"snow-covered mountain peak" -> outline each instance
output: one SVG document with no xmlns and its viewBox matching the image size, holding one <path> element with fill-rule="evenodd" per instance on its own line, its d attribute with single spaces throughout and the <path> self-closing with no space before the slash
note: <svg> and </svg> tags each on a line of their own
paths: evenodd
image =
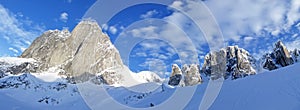
<svg viewBox="0 0 300 110">
<path fill-rule="evenodd" d="M 32 44 L 21 56 L 23 58 L 32 58 L 36 60 L 41 64 L 37 70 L 41 73 L 54 73 L 48 71 L 57 70 L 63 76 L 67 76 L 70 82 L 77 83 L 81 83 L 93 79 L 97 80 L 101 80 L 100 83 L 104 83 L 110 85 L 130 87 L 131 86 L 143 83 L 154 82 L 161 83 L 164 81 L 154 73 L 150 72 L 144 72 L 136 74 L 130 71 L 123 63 L 120 56 L 118 51 L 115 47 L 111 42 L 109 37 L 101 31 L 101 29 L 96 21 L 86 20 L 82 20 L 73 30 L 71 34 L 68 30 L 63 31 L 55 30 L 46 32 L 41 36 L 36 39 Z M 49 75 L 43 75 L 51 77 L 53 81 L 57 77 Z M 61 36 L 69 36 L 61 39 Z"/>
</svg>

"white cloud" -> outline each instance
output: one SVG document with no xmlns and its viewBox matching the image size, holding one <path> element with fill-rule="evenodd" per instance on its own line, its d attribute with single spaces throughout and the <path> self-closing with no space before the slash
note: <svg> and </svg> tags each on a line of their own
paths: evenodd
<svg viewBox="0 0 300 110">
<path fill-rule="evenodd" d="M 250 42 L 253 40 L 254 40 L 254 38 L 249 36 L 248 36 L 244 38 L 244 41 L 245 43 Z"/>
<path fill-rule="evenodd" d="M 298 0 L 283 1 L 261 0 L 257 1 L 245 0 L 238 1 L 234 0 L 229 0 L 224 2 L 217 0 L 209 0 L 202 3 L 207 5 L 211 12 L 214 16 L 220 27 L 224 36 L 225 41 L 232 41 L 238 44 L 244 44 L 239 46 L 242 47 L 254 48 L 262 43 L 266 42 L 270 42 L 270 39 L 276 39 L 274 38 L 264 36 L 265 32 L 269 33 L 274 36 L 278 36 L 280 34 L 284 31 L 290 30 L 292 25 L 293 25 L 300 20 L 300 1 Z M 169 6 L 182 10 L 184 10 L 185 14 L 190 15 L 189 18 L 194 18 L 194 22 L 202 24 L 212 24 L 208 18 L 210 12 L 206 12 L 199 9 L 201 3 L 196 1 L 190 0 L 192 1 L 175 1 Z M 175 11 L 172 15 L 166 17 L 166 20 L 179 24 L 179 26 L 184 26 L 184 24 L 190 22 L 189 20 L 182 17 L 182 12 Z M 215 26 L 211 26 L 205 27 L 204 25 L 204 32 L 208 30 L 208 34 L 205 35 L 208 42 L 217 42 L 212 45 L 218 45 L 219 42 L 217 38 L 213 37 L 217 32 L 213 29 L 219 27 Z M 201 34 L 193 34 L 198 31 L 188 28 L 184 28 L 185 33 L 192 33 L 193 36 L 201 36 Z M 197 37 L 191 37 L 193 42 L 206 42 L 205 40 L 195 39 Z M 199 50 L 201 49 L 201 43 L 194 43 L 195 47 Z M 266 41 L 258 41 L 257 37 L 267 37 L 263 39 Z M 248 35 L 252 37 L 243 37 L 244 35 Z M 293 45 L 297 45 L 297 42 L 293 42 Z M 188 55 L 183 53 L 183 56 Z M 264 51 L 268 49 L 261 49 Z M 251 46 L 245 46 L 247 45 L 253 45 Z M 171 31 L 167 33 L 171 33 Z M 248 43 L 251 42 L 251 44 Z"/>
<path fill-rule="evenodd" d="M 64 22 L 67 22 L 69 14 L 68 16 L 68 13 L 64 12 L 60 14 L 60 20 Z"/>
<path fill-rule="evenodd" d="M 101 28 L 106 31 L 106 29 L 107 31 L 109 26 L 107 24 L 103 24 L 102 23 Z"/>
<path fill-rule="evenodd" d="M 181 9 L 183 4 L 183 2 L 181 1 L 174 1 L 170 6 L 174 8 Z"/>
<path fill-rule="evenodd" d="M 167 70 L 167 66 L 170 66 L 166 64 L 165 63 L 163 60 L 159 59 L 151 58 L 147 58 L 145 62 L 139 65 L 141 67 L 148 68 L 148 70 L 149 70 L 156 73 L 157 75 L 163 78 L 167 75 L 165 74 L 168 73 Z"/>
<path fill-rule="evenodd" d="M 22 49 L 22 48 L 26 48 L 29 46 L 28 41 L 29 43 L 32 41 L 37 37 L 43 32 L 45 27 L 43 26 L 37 25 L 30 21 L 27 16 L 24 20 L 22 17 L 17 19 L 18 16 L 14 14 L 7 9 L 0 5 L 0 37 L 1 37 L 7 40 L 7 43 L 11 46 L 16 47 L 13 49 L 19 50 L 20 53 Z M 24 28 L 25 26 L 28 27 L 30 27 L 30 29 L 26 29 Z"/>
<path fill-rule="evenodd" d="M 280 34 L 281 30 L 277 29 L 274 30 L 270 33 L 274 36 L 278 36 Z"/>
<path fill-rule="evenodd" d="M 125 32 L 125 36 L 145 39 L 150 38 L 154 38 L 162 40 L 168 43 L 179 55 L 181 63 L 197 63 L 197 54 L 198 50 L 206 50 L 201 48 L 208 42 L 210 42 L 218 47 L 222 46 L 222 39 L 218 39 L 220 32 L 218 30 L 218 25 L 213 25 L 214 18 L 209 18 L 210 14 L 213 14 L 221 29 L 224 36 L 225 41 L 244 42 L 240 44 L 247 44 L 247 42 L 256 43 L 260 43 L 256 37 L 261 36 L 262 31 L 266 31 L 274 35 L 278 35 L 280 31 L 290 27 L 295 21 L 299 20 L 299 6 L 297 0 L 290 1 L 276 1 L 268 0 L 250 1 L 252 0 L 243 1 L 229 0 L 225 2 L 221 2 L 217 0 L 209 0 L 204 2 L 211 11 L 211 12 L 205 11 L 205 7 L 198 7 L 203 3 L 192 0 L 188 1 L 174 1 L 170 6 L 185 12 L 175 11 L 169 16 L 162 19 L 166 23 L 159 23 L 159 25 L 154 24 L 134 28 Z M 155 47 L 155 44 L 144 44 L 143 47 Z M 195 23 L 199 23 L 202 30 L 198 29 Z M 125 40 L 130 41 L 134 38 L 128 38 Z M 261 52 L 266 50 L 259 49 Z M 250 44 L 254 46 L 259 44 Z M 269 37 L 264 40 L 268 41 Z M 249 37 L 242 37 L 246 35 Z M 192 20 L 188 18 L 193 18 Z"/>
<path fill-rule="evenodd" d="M 155 48 L 159 48 L 156 46 L 158 45 L 154 43 L 144 42 L 139 44 L 141 45 L 141 46 L 145 48 L 149 49 L 153 48 L 151 49 Z"/>
<path fill-rule="evenodd" d="M 215 16 L 222 29 L 225 36 L 230 40 L 232 36 L 252 34 L 257 34 L 258 36 L 264 30 L 268 31 L 274 35 L 278 35 L 282 29 L 288 29 L 292 25 L 299 19 L 299 9 L 300 5 L 299 0 L 284 1 L 284 0 L 279 1 L 267 0 L 260 0 L 256 1 L 250 0 L 242 0 L 238 1 L 234 0 L 228 0 L 225 2 L 221 2 L 217 0 L 209 0 L 205 2 Z M 287 18 L 287 23 L 286 21 Z"/>
<path fill-rule="evenodd" d="M 286 14 L 288 23 L 289 26 L 294 24 L 294 23 L 300 19 L 299 12 L 300 14 L 299 9 L 300 11 L 300 1 L 298 0 L 291 0 L 290 3 L 290 5 L 287 15 Z"/>
<path fill-rule="evenodd" d="M 186 19 L 180 15 L 175 15 L 175 16 L 164 18 L 164 19 L 169 21 L 171 23 L 160 23 L 156 25 L 156 24 L 138 27 L 132 28 L 134 29 L 129 29 L 122 33 L 120 38 L 122 38 L 123 36 L 124 41 L 133 41 L 136 39 L 156 39 L 164 42 L 166 43 L 157 42 L 159 41 L 151 42 L 144 42 L 140 43 L 141 46 L 146 49 L 142 50 L 144 51 L 147 49 L 160 50 L 161 47 L 167 48 L 170 47 L 169 50 L 172 50 L 170 54 L 169 52 L 165 55 L 169 55 L 167 57 L 171 56 L 175 51 L 182 59 L 186 59 L 182 61 L 187 61 L 186 63 L 193 63 L 197 62 L 197 52 L 196 47 L 193 43 L 193 39 L 187 36 L 185 32 L 181 30 L 179 26 L 181 26 L 183 29 L 185 24 L 180 21 Z M 151 51 L 152 56 L 157 58 L 159 56 L 156 54 L 162 54 L 158 52 L 160 51 Z M 195 42 L 200 41 L 198 40 L 202 38 L 195 38 Z M 157 59 L 163 58 L 161 59 L 166 59 L 166 57 L 160 56 L 161 57 Z M 196 35 L 200 35 L 196 33 L 199 31 L 193 33 Z M 179 24 L 177 25 L 173 24 L 173 22 Z M 168 45 L 167 47 L 164 45 Z M 173 50 L 171 49 L 174 48 Z"/>
<path fill-rule="evenodd" d="M 295 38 L 299 36 L 297 33 L 295 34 L 294 35 L 293 33 L 292 38 Z"/>
<path fill-rule="evenodd" d="M 10 47 L 9 50 L 14 52 L 15 53 L 19 53 L 19 51 L 17 49 Z"/>
<path fill-rule="evenodd" d="M 135 56 L 142 57 L 147 57 L 147 53 L 143 52 L 137 52 L 136 51 Z"/>
<path fill-rule="evenodd" d="M 156 14 L 157 14 L 159 13 L 155 10 L 150 10 L 152 11 L 148 11 L 147 13 L 141 15 L 140 18 L 146 19 L 144 18 L 150 18 L 154 16 Z"/>
<path fill-rule="evenodd" d="M 159 27 L 151 26 L 147 26 L 145 27 L 141 27 L 137 29 L 134 29 L 130 31 L 134 38 L 135 37 L 142 37 L 146 38 L 153 37 L 157 37 L 157 32 L 156 32 L 158 28 Z"/>
<path fill-rule="evenodd" d="M 3 38 L 9 42 L 10 40 L 11 39 L 7 36 L 3 36 Z"/>
<path fill-rule="evenodd" d="M 171 55 L 172 57 L 175 53 L 176 54 L 172 48 L 166 43 L 162 41 L 158 40 L 148 40 L 144 41 L 138 44 L 142 46 L 134 51 L 135 55 L 135 56 L 144 57 L 149 57 L 158 59 L 165 60 L 171 59 Z"/>
<path fill-rule="evenodd" d="M 300 49 L 300 38 L 299 37 L 293 41 L 287 42 L 285 42 L 285 44 L 288 49 L 289 50 Z"/>
<path fill-rule="evenodd" d="M 109 28 L 109 32 L 113 34 L 116 34 L 118 30 L 117 29 L 115 26 L 110 26 Z"/>
</svg>

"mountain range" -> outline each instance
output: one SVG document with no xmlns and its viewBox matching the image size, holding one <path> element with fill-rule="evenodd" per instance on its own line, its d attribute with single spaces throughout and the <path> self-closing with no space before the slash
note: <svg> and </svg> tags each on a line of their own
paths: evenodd
<svg viewBox="0 0 300 110">
<path fill-rule="evenodd" d="M 247 51 L 237 46 L 230 46 L 208 53 L 204 59 L 203 65 L 195 64 L 184 64 L 181 69 L 177 64 L 172 64 L 172 73 L 168 79 L 161 78 L 153 72 L 143 71 L 139 73 L 134 73 L 124 64 L 116 47 L 112 44 L 108 35 L 103 33 L 96 21 L 84 20 L 77 25 L 72 32 L 65 30 L 50 30 L 44 33 L 33 41 L 29 48 L 24 51 L 19 58 L 7 57 L 0 58 L 0 97 L 1 102 L 0 106 L 6 109 L 44 109 L 44 107 L 51 109 L 94 109 L 96 103 L 90 100 L 98 95 L 102 96 L 107 92 L 111 97 L 122 105 L 139 108 L 155 107 L 167 100 L 178 90 L 188 91 L 191 87 L 196 87 L 195 94 L 185 94 L 192 95 L 190 102 L 182 108 L 185 109 L 197 109 L 203 96 L 205 88 L 210 80 L 215 82 L 219 79 L 225 79 L 224 90 L 218 95 L 223 99 L 217 99 L 210 109 L 219 109 L 222 107 L 230 109 L 230 102 L 240 104 L 244 96 L 248 99 L 240 105 L 233 106 L 233 109 L 239 109 L 244 103 L 258 100 L 250 97 L 258 94 L 263 98 L 267 94 L 261 94 L 259 89 L 266 90 L 265 92 L 270 92 L 277 87 L 273 85 L 280 83 L 285 84 L 293 84 L 291 90 L 282 90 L 279 94 L 273 93 L 276 95 L 285 94 L 290 94 L 300 99 L 297 93 L 300 88 L 296 78 L 300 76 L 296 74 L 299 70 L 299 64 L 294 64 L 300 61 L 299 49 L 289 50 L 281 41 L 275 42 L 273 50 L 269 53 L 266 52 L 261 58 L 255 58 Z M 103 102 L 100 107 L 107 108 L 113 108 L 112 102 Z M 244 86 L 253 87 L 251 95 L 247 95 L 244 91 Z M 273 82 L 271 85 L 265 84 L 256 87 L 252 84 L 257 84 L 264 83 L 258 79 Z M 296 106 L 299 101 L 295 101 L 292 99 L 286 99 L 294 102 L 296 108 L 300 109 L 300 105 Z M 282 77 L 287 78 L 278 82 L 273 80 Z M 230 100 L 230 95 L 236 95 L 241 97 L 232 96 L 233 100 Z M 228 101 L 223 104 L 219 100 L 224 100 Z M 289 89 L 289 85 L 281 87 Z M 271 89 L 263 88 L 269 85 Z M 261 104 L 253 102 L 259 105 L 252 105 L 259 107 Z M 271 102 L 265 104 L 278 104 Z M 240 90 L 244 94 L 238 94 Z M 184 103 L 180 101 L 174 101 L 178 103 Z M 165 104 L 170 108 L 172 105 Z M 97 99 L 101 101 L 106 99 Z M 100 88 L 97 92 L 96 88 Z M 254 109 L 256 107 L 248 107 Z M 244 78 L 248 76 L 252 77 Z"/>
</svg>

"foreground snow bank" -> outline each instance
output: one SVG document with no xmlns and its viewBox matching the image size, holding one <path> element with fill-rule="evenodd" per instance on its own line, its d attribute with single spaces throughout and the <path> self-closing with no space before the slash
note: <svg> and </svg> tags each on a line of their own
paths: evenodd
<svg viewBox="0 0 300 110">
<path fill-rule="evenodd" d="M 219 109 L 226 110 L 300 110 L 300 67 L 300 63 L 298 63 L 293 65 L 276 70 L 262 73 L 257 75 L 242 79 L 231 81 L 225 81 L 219 94 L 217 98 L 214 102 L 210 108 L 210 110 L 221 110 Z M 186 108 L 189 109 L 196 109 L 199 107 L 202 95 L 194 95 L 193 99 L 194 98 Z M 202 92 L 203 88 L 199 84 L 197 92 Z"/>
</svg>

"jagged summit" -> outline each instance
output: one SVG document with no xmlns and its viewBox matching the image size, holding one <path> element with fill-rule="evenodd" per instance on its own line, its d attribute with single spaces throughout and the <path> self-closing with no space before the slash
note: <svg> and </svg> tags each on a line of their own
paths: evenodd
<svg viewBox="0 0 300 110">
<path fill-rule="evenodd" d="M 181 70 L 177 64 L 173 64 L 172 67 L 172 73 L 169 80 L 168 84 L 174 86 L 180 85 L 181 86 L 191 86 L 199 84 L 202 82 L 202 79 L 199 72 L 199 65 L 193 64 L 190 65 L 184 64 Z"/>
<path fill-rule="evenodd" d="M 39 68 L 40 71 L 46 70 L 52 67 L 57 66 L 62 69 L 67 73 L 76 76 L 85 73 L 89 73 L 94 74 L 99 73 L 105 69 L 114 67 L 119 66 L 123 66 L 118 50 L 113 46 L 108 36 L 102 33 L 101 29 L 97 23 L 97 22 L 86 20 L 81 22 L 73 29 L 72 34 L 68 31 L 64 30 L 63 31 L 55 30 L 48 31 L 34 41 L 29 48 L 25 50 L 21 57 L 24 58 L 33 58 L 41 62 L 41 66 Z"/>
<path fill-rule="evenodd" d="M 23 58 L 32 58 L 39 62 L 39 67 L 37 70 L 42 72 L 47 71 L 54 68 L 59 69 L 61 75 L 67 76 L 67 79 L 72 83 L 78 83 L 88 81 L 92 81 L 96 84 L 103 83 L 110 85 L 132 86 L 138 84 L 150 82 L 162 83 L 164 81 L 154 73 L 149 72 L 145 72 L 137 74 L 130 71 L 122 62 L 119 52 L 111 42 L 107 34 L 102 33 L 101 29 L 97 23 L 97 22 L 89 20 L 84 20 L 75 27 L 71 33 L 68 31 L 51 30 L 46 32 L 35 40 L 28 49 L 27 48 L 21 56 Z"/>
<path fill-rule="evenodd" d="M 262 63 L 263 68 L 270 70 L 272 70 L 276 69 L 280 67 L 284 67 L 290 65 L 294 63 L 294 60 L 296 60 L 298 55 L 297 54 L 297 49 L 294 50 L 294 52 L 290 52 L 293 54 L 291 55 L 290 53 L 286 46 L 281 42 L 283 41 L 279 41 L 277 42 L 276 42 L 274 46 L 275 46 L 272 52 L 270 53 L 265 54 L 262 59 L 263 59 L 263 65 Z M 291 57 L 295 56 L 294 57 L 294 58 Z"/>
<path fill-rule="evenodd" d="M 212 79 L 225 78 L 225 79 L 230 78 L 234 79 L 247 76 L 250 75 L 256 74 L 256 72 L 255 68 L 257 67 L 255 59 L 245 50 L 236 46 L 228 46 L 228 47 L 220 49 L 220 51 L 216 52 L 212 52 L 208 54 L 205 56 L 205 60 L 203 66 L 201 70 L 201 73 L 203 73 L 207 75 Z"/>
<path fill-rule="evenodd" d="M 86 73 L 84 72 L 93 73 L 97 73 L 102 71 L 105 69 L 113 67 L 119 67 L 123 66 L 118 50 L 113 46 L 109 38 L 106 34 L 102 33 L 101 29 L 97 23 L 98 22 L 84 21 L 82 22 L 81 22 L 76 26 L 72 32 L 72 36 L 68 39 L 68 43 L 71 47 L 72 52 L 71 53 L 73 57 L 72 61 L 70 62 L 66 65 L 66 70 L 70 73 L 77 74 Z"/>
</svg>

